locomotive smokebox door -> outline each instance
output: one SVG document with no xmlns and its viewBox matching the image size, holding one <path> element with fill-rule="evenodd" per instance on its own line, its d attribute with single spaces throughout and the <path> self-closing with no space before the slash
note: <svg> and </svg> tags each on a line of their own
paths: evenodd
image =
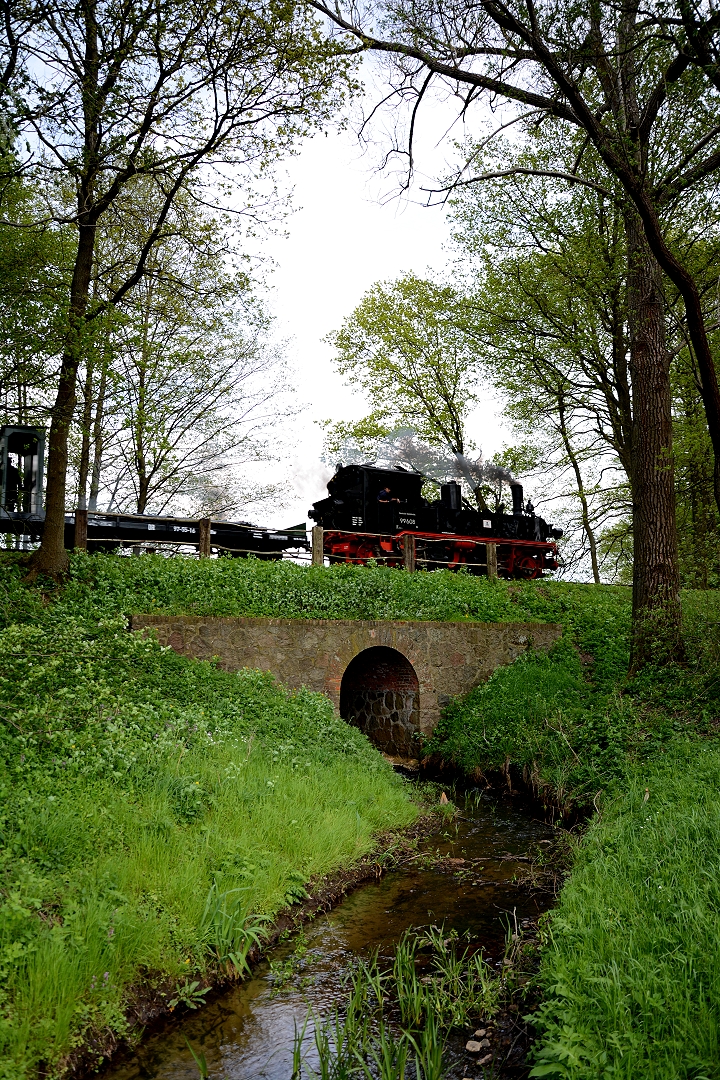
<svg viewBox="0 0 720 1080">
<path fill-rule="evenodd" d="M 10 513 L 37 515 L 42 513 L 42 484 L 44 467 L 45 429 L 20 426 L 5 426 L 0 428 L 0 509 Z"/>
</svg>

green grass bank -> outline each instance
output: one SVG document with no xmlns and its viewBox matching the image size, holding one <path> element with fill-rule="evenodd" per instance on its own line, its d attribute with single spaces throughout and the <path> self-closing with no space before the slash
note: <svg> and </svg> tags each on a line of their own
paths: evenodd
<svg viewBox="0 0 720 1080">
<path fill-rule="evenodd" d="M 533 787 L 538 796 L 573 820 L 582 810 L 591 815 L 588 829 L 579 832 L 571 871 L 556 908 L 544 921 L 539 986 L 543 1003 L 533 1019 L 537 1034 L 531 1076 L 583 1080 L 715 1080 L 720 1077 L 720 806 L 720 631 L 715 594 L 684 594 L 684 634 L 688 665 L 649 669 L 632 681 L 626 677 L 627 635 L 609 641 L 603 632 L 603 589 L 587 588 L 599 598 L 597 610 L 575 602 L 579 589 L 568 589 L 571 606 L 564 638 L 546 655 L 526 655 L 446 710 L 428 749 L 470 776 L 500 771 Z"/>
<path fill-rule="evenodd" d="M 470 777 L 498 770 L 525 780 L 553 807 L 591 815 L 557 908 L 545 923 L 534 1075 L 583 1080 L 720 1078 L 717 1038 L 720 997 L 717 969 L 720 801 L 720 607 L 713 592 L 684 594 L 687 666 L 654 670 L 627 681 L 630 590 L 555 582 L 505 583 L 446 572 L 410 575 L 385 568 L 308 568 L 255 561 L 75 556 L 65 588 L 24 586 L 21 568 L 10 560 L 0 567 L 2 698 L 3 876 L 0 916 L 0 1077 L 31 1077 L 41 1063 L 51 1073 L 89 1032 L 122 1032 L 128 989 L 140 980 L 172 979 L 192 997 L 192 983 L 211 965 L 232 964 L 251 939 L 258 919 L 300 895 L 309 876 L 348 863 L 369 849 L 374 831 L 410 822 L 415 812 L 397 778 L 360 734 L 335 719 L 325 700 L 308 693 L 289 695 L 257 672 L 230 676 L 125 633 L 127 615 L 144 612 L 308 618 L 546 620 L 563 623 L 566 636 L 548 655 L 528 655 L 447 709 L 428 749 Z"/>
<path fill-rule="evenodd" d="M 340 565 L 329 568 L 311 568 L 287 562 L 268 562 L 252 559 L 168 559 L 158 555 L 135 558 L 74 555 L 69 582 L 60 590 L 48 584 L 45 596 L 22 585 L 22 567 L 6 566 L 1 588 L 3 618 L 8 622 L 32 621 L 41 616 L 44 603 L 52 602 L 56 610 L 87 619 L 140 613 L 301 618 L 511 621 L 524 618 L 582 624 L 584 634 L 595 634 L 606 651 L 617 648 L 621 664 L 625 655 L 629 615 L 629 589 L 619 587 L 597 588 L 545 581 L 527 584 L 492 580 L 449 572 L 406 574 L 388 568 Z"/>
<path fill-rule="evenodd" d="M 409 824 L 418 814 L 402 781 L 361 734 L 336 718 L 328 701 L 307 691 L 289 695 L 268 676 L 250 671 L 234 675 L 178 657 L 153 641 L 128 634 L 123 617 L 102 615 L 114 605 L 89 585 L 78 602 L 67 592 L 54 600 L 22 585 L 15 566 L 1 572 L 6 626 L 0 633 L 0 833 L 0 1078 L 57 1077 L 83 1044 L 102 1048 L 127 1033 L 126 1007 L 143 994 L 164 994 L 168 1002 L 200 1003 L 200 979 L 237 968 L 268 918 L 306 895 L 307 880 L 351 865 L 372 849 L 375 833 Z"/>
</svg>

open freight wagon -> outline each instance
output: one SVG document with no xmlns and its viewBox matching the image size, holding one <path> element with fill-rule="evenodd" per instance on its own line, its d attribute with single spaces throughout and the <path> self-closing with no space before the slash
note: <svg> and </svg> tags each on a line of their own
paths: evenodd
<svg viewBox="0 0 720 1080">
<path fill-rule="evenodd" d="M 163 549 L 169 545 L 196 547 L 206 554 L 213 550 L 240 557 L 250 555 L 263 559 L 280 559 L 285 551 L 309 550 L 305 524 L 277 530 L 256 526 L 247 522 L 187 518 L 159 515 L 140 515 L 93 511 L 65 514 L 65 545 L 69 550 L 76 546 L 79 524 L 82 528 L 83 544 L 90 551 L 113 551 L 142 546 L 147 550 L 156 547 Z M 45 428 L 6 426 L 0 429 L 0 532 L 35 542 L 41 540 L 45 517 L 42 498 L 45 442 Z"/>
</svg>

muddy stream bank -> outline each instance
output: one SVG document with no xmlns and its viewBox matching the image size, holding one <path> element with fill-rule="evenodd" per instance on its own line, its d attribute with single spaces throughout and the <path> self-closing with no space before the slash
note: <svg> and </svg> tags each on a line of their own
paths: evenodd
<svg viewBox="0 0 720 1080">
<path fill-rule="evenodd" d="M 552 902 L 552 896 L 520 884 L 528 868 L 527 858 L 552 839 L 554 831 L 515 801 L 474 791 L 454 796 L 460 815 L 420 842 L 408 864 L 358 888 L 335 907 L 274 948 L 255 969 L 252 978 L 232 988 L 196 1012 L 187 1014 L 148 1037 L 133 1054 L 102 1074 L 108 1080 L 195 1080 L 199 1073 L 185 1039 L 206 1057 L 210 1080 L 291 1080 L 294 1031 L 303 1027 L 310 1007 L 318 1016 L 326 1015 L 345 998 L 344 978 L 351 964 L 376 950 L 390 961 L 395 946 L 407 929 L 442 925 L 463 935 L 495 965 L 502 965 L 508 924 L 529 927 Z M 491 1076 L 465 1048 L 468 1032 L 453 1032 L 447 1044 L 448 1076 L 454 1080 Z M 495 1026 L 493 1052 L 497 1062 L 507 1054 L 512 1035 Z M 311 1023 L 307 1029 L 304 1051 L 308 1065 L 316 1065 Z M 516 1066 L 491 1075 L 520 1076 L 525 1070 Z"/>
</svg>

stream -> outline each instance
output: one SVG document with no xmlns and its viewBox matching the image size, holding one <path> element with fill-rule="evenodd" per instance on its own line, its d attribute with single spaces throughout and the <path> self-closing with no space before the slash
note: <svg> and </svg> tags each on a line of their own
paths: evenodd
<svg viewBox="0 0 720 1080">
<path fill-rule="evenodd" d="M 273 948 L 249 979 L 219 996 L 209 1004 L 148 1036 L 133 1054 L 104 1074 L 109 1080 L 197 1080 L 198 1071 L 185 1039 L 205 1055 L 211 1080 L 291 1080 L 294 1031 L 303 1027 L 309 1008 L 323 1016 L 344 1000 L 343 977 L 355 959 L 378 949 L 381 957 L 391 958 L 394 946 L 407 928 L 442 924 L 482 946 L 487 960 L 501 964 L 508 922 L 527 926 L 552 904 L 549 895 L 533 892 L 512 880 L 528 866 L 523 858 L 553 836 L 553 830 L 509 799 L 472 792 L 454 797 L 461 816 L 421 842 L 416 857 L 406 866 L 360 887 L 329 912 L 304 927 L 302 933 Z M 449 1077 L 477 1077 L 483 1073 L 464 1049 L 468 1033 L 453 1034 L 448 1043 Z M 308 1024 L 305 1048 L 307 1064 L 314 1065 L 312 1027 Z M 421 858 L 440 855 L 441 861 Z"/>
</svg>

